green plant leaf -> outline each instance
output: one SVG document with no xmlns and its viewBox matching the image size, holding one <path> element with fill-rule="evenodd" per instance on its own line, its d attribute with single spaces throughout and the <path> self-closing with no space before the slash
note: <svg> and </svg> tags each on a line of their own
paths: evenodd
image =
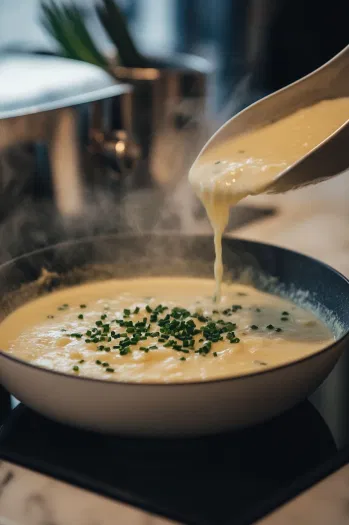
<svg viewBox="0 0 349 525">
<path fill-rule="evenodd" d="M 134 43 L 126 23 L 124 16 L 116 3 L 112 0 L 102 0 L 101 4 L 96 5 L 96 11 L 101 23 L 108 34 L 113 43 L 117 47 L 121 64 L 127 67 L 137 67 L 141 68 L 150 67 L 148 59 L 141 54 Z"/>
<path fill-rule="evenodd" d="M 62 49 L 65 56 L 91 63 L 107 69 L 108 64 L 106 59 L 99 51 L 95 45 L 85 25 L 81 10 L 75 6 L 70 7 L 66 6 L 62 6 L 58 7 L 54 0 L 49 1 L 41 4 L 42 12 L 41 19 L 43 26 L 48 32 L 59 44 Z"/>
</svg>

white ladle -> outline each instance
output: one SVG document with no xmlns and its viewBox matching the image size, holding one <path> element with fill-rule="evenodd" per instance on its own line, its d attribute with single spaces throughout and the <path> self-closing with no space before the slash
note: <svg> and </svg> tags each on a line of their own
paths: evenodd
<svg viewBox="0 0 349 525">
<path fill-rule="evenodd" d="M 222 126 L 205 145 L 195 162 L 209 149 L 213 148 L 223 141 L 230 140 L 244 133 L 257 129 L 279 120 L 301 109 L 315 104 L 325 99 L 332 99 L 344 97 L 349 97 L 349 45 L 324 65 L 310 74 L 288 86 L 258 101 L 236 115 Z M 345 123 L 310 151 L 280 173 L 267 187 L 264 191 L 268 193 L 280 193 L 303 186 L 316 183 L 336 175 L 349 168 L 349 118 Z"/>
</svg>

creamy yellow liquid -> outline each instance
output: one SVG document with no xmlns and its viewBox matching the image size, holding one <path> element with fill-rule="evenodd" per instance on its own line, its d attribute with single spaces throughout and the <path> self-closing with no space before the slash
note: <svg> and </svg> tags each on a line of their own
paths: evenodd
<svg viewBox="0 0 349 525">
<path fill-rule="evenodd" d="M 230 207 L 248 195 L 262 193 L 271 182 L 283 171 L 309 152 L 349 119 L 349 97 L 322 101 L 317 104 L 298 111 L 272 124 L 208 148 L 193 165 L 189 175 L 189 180 L 205 207 L 214 231 L 216 254 L 215 268 L 216 288 L 216 297 L 219 302 L 220 288 L 223 273 L 221 249 L 221 238 L 228 221 Z"/>
<path fill-rule="evenodd" d="M 9 315 L 0 325 L 0 348 L 12 355 L 43 367 L 66 373 L 108 380 L 139 382 L 177 382 L 195 380 L 206 380 L 261 371 L 314 353 L 332 342 L 334 338 L 329 329 L 310 312 L 300 308 L 289 301 L 258 291 L 254 288 L 236 284 L 222 286 L 222 296 L 219 308 L 211 301 L 212 281 L 208 279 L 172 278 L 149 278 L 128 280 L 113 280 L 83 285 L 56 292 L 26 304 Z M 236 324 L 233 343 L 226 339 L 226 334 L 221 334 L 224 340 L 212 343 L 210 351 L 205 355 L 196 351 L 207 344 L 207 338 L 201 333 L 194 336 L 194 346 L 188 350 L 181 340 L 177 341 L 182 350 L 166 347 L 155 334 L 160 328 L 157 323 L 177 306 L 187 309 L 194 318 L 189 316 L 184 320 L 193 319 L 197 329 L 205 325 L 200 316 Z M 120 348 L 114 348 L 126 337 L 125 326 L 118 325 L 117 320 L 122 319 L 125 309 L 131 310 L 127 321 L 140 322 L 145 316 L 149 322 L 152 310 L 159 304 L 167 307 L 149 327 L 152 336 L 129 347 L 131 352 L 120 356 Z M 97 327 L 96 322 L 107 326 L 106 341 L 93 342 L 86 332 Z M 98 327 L 103 333 L 104 328 Z"/>
</svg>

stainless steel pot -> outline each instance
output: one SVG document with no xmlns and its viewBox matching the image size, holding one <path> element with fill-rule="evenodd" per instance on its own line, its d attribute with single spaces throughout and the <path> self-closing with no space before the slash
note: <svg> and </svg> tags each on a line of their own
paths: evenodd
<svg viewBox="0 0 349 525">
<path fill-rule="evenodd" d="M 134 183 L 136 187 L 163 186 L 176 183 L 188 170 L 196 155 L 210 135 L 210 119 L 208 103 L 212 97 L 212 86 L 211 82 L 213 70 L 208 61 L 198 56 L 182 54 L 162 58 L 151 58 L 153 68 L 127 68 L 119 66 L 110 66 L 117 80 L 130 84 L 133 88 L 132 101 L 132 132 L 141 149 L 141 160 L 135 172 Z"/>
<path fill-rule="evenodd" d="M 92 66 L 50 57 L 24 57 L 8 57 L 7 63 L 0 62 L 0 71 L 5 81 L 7 72 L 14 96 L 5 92 L 6 104 L 0 104 L 0 205 L 2 221 L 29 192 L 39 199 L 50 199 L 61 216 L 70 217 L 81 216 L 85 201 L 101 185 L 116 192 L 125 176 L 130 172 L 140 152 L 131 137 L 131 103 L 132 89 L 129 85 L 117 83 L 106 73 Z M 21 87 L 16 86 L 15 81 L 19 79 L 24 69 L 23 77 L 28 76 L 29 95 L 21 97 Z M 55 86 L 55 80 L 48 82 L 47 76 L 58 71 L 59 78 L 66 76 L 67 67 L 69 73 L 76 76 L 71 79 L 67 78 L 61 85 Z M 39 77 L 31 93 L 30 67 Z"/>
<path fill-rule="evenodd" d="M 23 89 L 6 104 L 0 102 L 0 188 L 2 202 L 1 211 L 6 215 L 9 193 L 5 190 L 9 189 L 12 197 L 19 196 L 26 184 L 36 184 L 40 194 L 47 196 L 51 193 L 54 201 L 62 215 L 79 216 L 86 192 L 92 195 L 100 187 L 109 192 L 119 195 L 131 186 L 136 188 L 158 186 L 177 181 L 187 170 L 192 160 L 209 135 L 207 106 L 210 66 L 203 58 L 187 55 L 176 56 L 165 60 L 153 59 L 154 67 L 145 69 L 114 67 L 112 71 L 118 82 L 106 73 L 93 66 L 54 57 L 30 56 L 8 56 L 5 62 L 0 59 L 0 71 L 2 78 L 10 77 L 9 89 L 15 90 L 14 81 L 28 82 L 29 96 Z M 58 80 L 47 81 L 47 72 L 59 72 Z M 62 86 L 54 84 L 67 76 L 71 75 Z M 81 69 L 88 82 L 79 82 Z M 37 73 L 38 79 L 32 88 L 33 71 Z M 93 71 L 93 83 L 85 71 Z"/>
</svg>

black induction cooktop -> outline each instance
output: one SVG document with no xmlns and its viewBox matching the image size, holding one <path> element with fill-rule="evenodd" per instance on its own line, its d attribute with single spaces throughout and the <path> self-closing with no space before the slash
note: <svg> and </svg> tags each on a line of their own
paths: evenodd
<svg viewBox="0 0 349 525">
<path fill-rule="evenodd" d="M 349 350 L 342 357 L 332 373 L 312 397 L 289 411 L 261 425 L 237 432 L 192 439 L 131 439 L 106 436 L 74 429 L 48 420 L 21 404 L 11 411 L 6 393 L 2 391 L 2 428 L 0 434 L 0 457 L 96 492 L 173 519 L 185 524 L 202 525 L 246 525 L 252 523 L 331 472 L 349 459 Z"/>
</svg>

